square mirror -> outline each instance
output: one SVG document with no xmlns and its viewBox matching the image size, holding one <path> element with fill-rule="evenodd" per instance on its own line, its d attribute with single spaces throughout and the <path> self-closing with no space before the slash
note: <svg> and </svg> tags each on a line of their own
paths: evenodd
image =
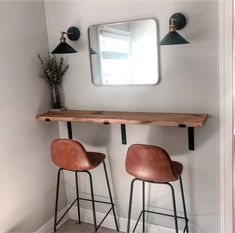
<svg viewBox="0 0 235 233">
<path fill-rule="evenodd" d="M 159 62 L 158 39 L 158 29 L 156 20 L 151 18 L 152 19 L 144 19 L 106 24 L 94 25 L 90 26 L 88 30 L 90 55 L 92 77 L 93 79 L 93 83 L 97 85 L 153 85 L 158 83 L 159 79 Z"/>
</svg>

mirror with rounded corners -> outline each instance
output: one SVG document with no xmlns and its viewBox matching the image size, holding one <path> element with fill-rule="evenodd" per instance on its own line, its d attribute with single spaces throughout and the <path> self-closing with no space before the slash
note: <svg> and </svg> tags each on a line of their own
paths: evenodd
<svg viewBox="0 0 235 233">
<path fill-rule="evenodd" d="M 159 62 L 158 39 L 158 31 L 156 19 L 151 18 L 149 19 L 144 19 L 113 23 L 96 25 L 91 25 L 88 29 L 91 68 L 93 83 L 97 85 L 153 85 L 158 83 L 159 79 Z"/>
</svg>

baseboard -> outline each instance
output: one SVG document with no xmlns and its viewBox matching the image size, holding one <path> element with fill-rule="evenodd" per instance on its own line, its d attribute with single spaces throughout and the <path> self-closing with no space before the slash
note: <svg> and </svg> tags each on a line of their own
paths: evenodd
<svg viewBox="0 0 235 233">
<path fill-rule="evenodd" d="M 49 233 L 53 232 L 54 221 L 54 217 L 52 217 L 52 218 L 37 230 L 33 233 Z M 59 227 L 70 218 L 69 217 L 67 214 L 61 221 L 58 225 L 58 227 Z M 67 209 L 67 207 L 65 207 L 65 208 L 61 210 L 58 214 L 58 219 L 60 218 Z"/>
<path fill-rule="evenodd" d="M 157 225 L 151 224 L 146 224 L 146 228 L 148 229 L 148 233 L 175 233 L 175 229 L 165 227 Z M 88 223 L 93 223 L 93 218 L 92 211 L 88 209 L 80 208 L 81 218 L 82 221 Z M 114 229 L 115 229 L 115 225 L 114 220 L 112 215 L 108 215 L 106 219 L 103 223 L 102 226 L 107 228 Z M 120 231 L 125 232 L 126 232 L 127 220 L 126 218 L 122 218 L 120 217 L 118 223 L 119 221 L 119 225 Z M 72 219 L 77 220 L 77 208 L 73 206 L 70 210 L 69 213 L 69 218 Z M 98 212 L 96 210 L 96 216 L 98 224 L 101 221 L 105 215 L 104 213 Z M 138 224 L 137 228 L 135 232 L 139 233 L 142 232 L 141 225 L 142 224 Z M 131 228 L 132 230 L 135 224 L 135 221 L 131 221 Z M 182 233 L 182 231 L 179 231 L 179 233 Z"/>
</svg>

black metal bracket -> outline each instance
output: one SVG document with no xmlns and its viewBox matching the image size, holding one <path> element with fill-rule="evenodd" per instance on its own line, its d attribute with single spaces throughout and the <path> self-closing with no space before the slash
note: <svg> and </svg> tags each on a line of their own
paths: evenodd
<svg viewBox="0 0 235 233">
<path fill-rule="evenodd" d="M 125 144 L 123 145 L 127 144 L 126 133 L 126 128 L 125 124 L 121 124 L 121 132 L 122 144 Z M 67 122 L 68 138 L 71 139 L 73 138 L 72 131 L 72 126 L 71 122 Z M 105 122 L 104 122 L 104 124 L 110 124 Z"/>
<path fill-rule="evenodd" d="M 194 142 L 194 128 L 192 127 L 188 127 L 188 142 L 189 150 L 194 150 L 195 149 Z"/>
<path fill-rule="evenodd" d="M 194 127 L 188 127 L 188 144 L 189 150 L 193 150 L 195 149 L 194 138 Z M 126 126 L 125 124 L 121 124 L 121 134 L 122 144 L 125 145 L 127 144 L 126 133 Z M 73 138 L 72 131 L 72 126 L 71 122 L 67 122 L 68 138 L 71 139 Z M 179 127 L 181 127 L 185 128 L 186 126 L 182 124 L 180 124 Z M 104 124 L 107 124 L 105 121 Z M 48 121 L 48 119 L 45 120 Z"/>
<path fill-rule="evenodd" d="M 194 127 L 188 127 L 188 146 L 189 150 L 193 150 L 195 149 L 194 140 Z M 181 128 L 185 128 L 187 126 L 183 124 L 179 124 L 180 129 Z"/>
<path fill-rule="evenodd" d="M 71 139 L 73 138 L 72 133 L 72 126 L 71 122 L 67 122 L 68 138 Z"/>
<path fill-rule="evenodd" d="M 121 132 L 122 144 L 125 145 L 127 144 L 126 133 L 126 128 L 125 124 L 121 124 Z"/>
</svg>

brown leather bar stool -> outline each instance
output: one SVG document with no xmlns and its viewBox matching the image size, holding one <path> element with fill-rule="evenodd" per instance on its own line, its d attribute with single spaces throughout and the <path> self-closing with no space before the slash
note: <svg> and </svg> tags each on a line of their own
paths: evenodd
<svg viewBox="0 0 235 233">
<path fill-rule="evenodd" d="M 139 144 L 135 144 L 130 146 L 127 152 L 126 161 L 126 171 L 131 175 L 135 177 L 131 183 L 130 196 L 128 216 L 127 233 L 131 232 L 130 231 L 130 226 L 131 214 L 132 202 L 133 190 L 134 182 L 138 180 L 142 181 L 143 201 L 143 208 L 134 227 L 133 232 L 134 232 L 142 215 L 143 215 L 142 220 L 143 218 L 142 232 L 145 232 L 145 212 L 151 213 L 163 215 L 163 216 L 174 217 L 175 223 L 175 229 L 176 233 L 179 233 L 178 227 L 178 223 L 177 219 L 180 218 L 185 220 L 185 225 L 183 233 L 185 232 L 189 233 L 188 225 L 188 221 L 185 202 L 184 196 L 183 185 L 181 175 L 183 170 L 183 166 L 180 162 L 173 161 L 165 150 L 157 146 Z M 174 215 L 167 214 L 145 210 L 145 182 L 169 185 L 172 194 L 173 208 Z M 180 186 L 184 213 L 184 217 L 177 216 L 175 196 L 174 188 L 169 182 L 177 181 L 178 179 L 180 182 Z"/>
<path fill-rule="evenodd" d="M 51 147 L 51 156 L 53 161 L 60 169 L 58 170 L 57 183 L 56 198 L 55 207 L 54 228 L 54 232 L 56 232 L 56 228 L 59 223 L 63 218 L 72 206 L 77 202 L 78 220 L 79 224 L 81 224 L 79 202 L 79 200 L 90 201 L 92 202 L 92 206 L 94 223 L 94 232 L 98 232 L 97 231 L 112 209 L 117 232 L 119 231 L 111 191 L 108 178 L 106 166 L 104 161 L 106 156 L 104 154 L 96 152 L 87 152 L 80 142 L 70 139 L 57 139 L 52 142 Z M 76 191 L 77 197 L 60 219 L 57 221 L 58 204 L 59 190 L 60 178 L 60 174 L 62 170 L 66 170 L 70 171 L 75 172 L 76 187 Z M 89 171 L 99 166 L 103 162 L 104 171 L 108 189 L 109 194 L 110 202 L 99 201 L 94 199 L 93 184 L 91 173 Z M 90 182 L 91 195 L 91 199 L 88 199 L 79 197 L 78 183 L 78 179 L 77 172 L 83 172 L 88 174 Z M 97 227 L 95 208 L 95 202 L 100 203 L 106 204 L 110 204 L 111 207 L 103 219 Z"/>
</svg>

